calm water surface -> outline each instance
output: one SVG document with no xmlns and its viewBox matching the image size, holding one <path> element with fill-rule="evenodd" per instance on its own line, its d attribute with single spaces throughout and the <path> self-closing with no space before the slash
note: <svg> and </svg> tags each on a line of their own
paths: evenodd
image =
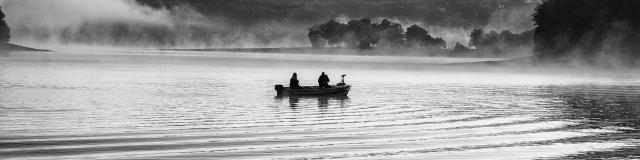
<svg viewBox="0 0 640 160">
<path fill-rule="evenodd" d="M 594 74 L 567 74 L 511 71 L 507 72 L 459 69 L 432 69 L 428 63 L 475 61 L 480 59 L 454 59 L 295 55 L 280 54 L 208 53 L 123 51 L 111 52 L 0 53 L 0 159 L 573 159 L 596 158 L 640 158 L 640 77 L 628 74 L 601 76 Z M 334 84 L 341 74 L 347 74 L 347 83 L 354 85 L 349 96 L 311 97 L 275 97 L 274 84 L 287 84 L 291 72 L 298 72 L 302 85 L 314 85 L 317 77 L 321 71 L 327 72 Z"/>
</svg>

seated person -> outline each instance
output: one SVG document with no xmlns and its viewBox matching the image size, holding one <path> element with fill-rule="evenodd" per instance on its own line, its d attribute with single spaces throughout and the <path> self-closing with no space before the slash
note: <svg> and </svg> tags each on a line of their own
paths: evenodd
<svg viewBox="0 0 640 160">
<path fill-rule="evenodd" d="M 322 73 L 318 80 L 319 86 L 321 88 L 331 88 L 329 84 L 327 83 L 330 81 L 327 75 L 323 72 Z"/>
<path fill-rule="evenodd" d="M 290 89 L 302 89 L 302 88 L 299 84 L 299 80 L 297 78 L 297 73 L 293 73 L 293 74 L 290 80 Z"/>
</svg>

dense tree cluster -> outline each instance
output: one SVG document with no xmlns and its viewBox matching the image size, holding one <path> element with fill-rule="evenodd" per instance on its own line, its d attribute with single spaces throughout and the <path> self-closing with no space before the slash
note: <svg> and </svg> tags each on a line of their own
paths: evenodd
<svg viewBox="0 0 640 160">
<path fill-rule="evenodd" d="M 527 31 L 519 34 L 515 34 L 510 31 L 506 30 L 499 33 L 495 31 L 486 32 L 481 29 L 475 29 L 471 31 L 470 37 L 469 46 L 472 46 L 480 50 L 487 50 L 493 52 L 501 52 L 512 48 L 516 48 L 524 46 L 531 46 L 533 43 L 533 39 L 534 31 Z"/>
<path fill-rule="evenodd" d="M 0 43 L 7 43 L 9 41 L 10 37 L 10 30 L 7 24 L 4 19 L 5 18 L 5 14 L 2 11 L 0 7 Z"/>
<path fill-rule="evenodd" d="M 356 47 L 361 49 L 382 48 L 395 48 L 402 47 L 425 48 L 442 48 L 446 47 L 446 42 L 441 38 L 437 37 L 435 38 L 431 36 L 427 30 L 417 25 L 412 25 L 405 31 L 400 24 L 391 22 L 385 19 L 378 23 L 372 23 L 370 19 L 364 18 L 359 20 L 352 20 L 345 24 L 332 20 L 329 21 L 323 24 L 312 26 L 309 30 L 308 36 L 311 43 L 314 48 L 323 47 Z"/>
<path fill-rule="evenodd" d="M 534 16 L 534 20 L 537 26 L 535 29 L 535 50 L 541 57 L 552 58 L 575 56 L 581 57 L 588 61 L 592 61 L 603 57 L 617 57 L 617 59 L 632 63 L 640 57 L 640 23 L 640 1 L 636 0 L 548 0 L 537 7 Z"/>
</svg>

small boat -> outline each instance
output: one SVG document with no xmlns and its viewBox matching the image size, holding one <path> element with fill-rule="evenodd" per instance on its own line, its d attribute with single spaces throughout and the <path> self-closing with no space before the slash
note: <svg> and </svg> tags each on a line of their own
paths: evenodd
<svg viewBox="0 0 640 160">
<path fill-rule="evenodd" d="M 328 88 L 321 88 L 318 86 L 303 86 L 302 89 L 290 89 L 289 87 L 285 87 L 282 85 L 276 85 L 275 88 L 276 91 L 278 96 L 288 95 L 291 96 L 295 95 L 300 96 L 314 96 L 335 95 L 347 95 L 350 90 L 351 86 L 343 83 L 341 83 L 337 85 L 329 85 L 332 87 Z"/>
<path fill-rule="evenodd" d="M 350 90 L 351 86 L 346 84 L 343 78 L 347 75 L 342 75 L 341 78 L 341 82 L 336 85 L 332 85 L 331 84 L 329 88 L 322 88 L 318 86 L 304 86 L 303 85 L 301 89 L 292 89 L 289 87 L 285 87 L 282 85 L 275 85 L 275 89 L 277 93 L 277 96 L 346 96 Z"/>
</svg>

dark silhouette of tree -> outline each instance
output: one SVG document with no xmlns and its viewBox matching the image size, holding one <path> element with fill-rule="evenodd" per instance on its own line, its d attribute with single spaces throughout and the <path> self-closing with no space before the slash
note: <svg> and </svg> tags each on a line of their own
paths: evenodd
<svg viewBox="0 0 640 160">
<path fill-rule="evenodd" d="M 9 41 L 10 37 L 10 29 L 4 19 L 5 18 L 5 14 L 2 11 L 0 6 L 0 43 L 7 43 Z"/>
<path fill-rule="evenodd" d="M 323 37 L 323 34 L 319 26 L 315 26 L 310 28 L 309 27 L 309 31 L 308 36 L 313 48 L 318 48 L 326 46 L 326 41 Z"/>
<path fill-rule="evenodd" d="M 427 47 L 434 48 L 446 48 L 447 44 L 445 40 L 440 37 L 435 37 L 437 38 L 431 38 L 426 40 Z"/>
<path fill-rule="evenodd" d="M 376 32 L 376 27 L 372 24 L 370 19 L 364 18 L 360 20 L 353 23 L 350 22 L 348 25 L 349 30 L 354 32 L 357 40 L 357 44 L 358 48 L 363 49 L 369 49 L 373 48 L 376 43 L 378 42 L 379 38 L 378 34 Z"/>
<path fill-rule="evenodd" d="M 498 43 L 499 35 L 496 31 L 491 31 L 481 37 L 483 37 L 480 42 L 478 46 L 482 49 L 485 47 L 490 46 L 494 46 Z"/>
<path fill-rule="evenodd" d="M 321 35 L 323 38 L 327 40 L 328 44 L 328 45 L 333 46 L 339 47 L 340 45 L 343 41 L 343 35 L 345 34 L 346 30 L 346 25 L 337 22 L 333 20 L 330 20 L 330 21 L 326 23 L 319 26 L 320 27 Z"/>
<path fill-rule="evenodd" d="M 408 28 L 407 27 L 406 37 L 407 45 L 410 47 L 422 48 L 439 47 L 446 47 L 446 43 L 443 39 L 439 38 L 433 38 L 426 29 L 422 28 L 417 25 L 413 25 Z"/>
<path fill-rule="evenodd" d="M 424 29 L 425 28 L 420 27 L 417 25 L 413 25 L 408 28 L 407 29 L 406 35 L 407 45 L 413 47 L 421 47 L 425 39 L 429 36 L 429 32 Z"/>
<path fill-rule="evenodd" d="M 535 51 L 541 58 L 554 59 L 562 57 L 566 57 L 570 54 L 574 57 L 581 57 L 588 62 L 593 62 L 603 56 L 607 58 L 615 58 L 625 63 L 635 63 L 640 57 L 640 13 L 640 1 L 636 0 L 547 0 L 536 8 L 536 12 L 533 17 L 536 25 L 534 38 L 535 44 Z"/>
<path fill-rule="evenodd" d="M 382 47 L 400 47 L 404 42 L 404 30 L 400 24 L 394 23 L 391 22 L 385 19 L 378 25 L 378 26 L 380 34 L 380 39 L 381 43 L 385 46 Z"/>
<path fill-rule="evenodd" d="M 503 30 L 498 36 L 498 43 L 502 43 L 504 45 L 508 47 L 516 47 L 520 46 L 529 45 L 533 42 L 533 35 L 534 31 L 530 30 L 531 31 L 526 31 L 519 34 L 515 34 L 510 31 L 506 30 Z"/>
<path fill-rule="evenodd" d="M 342 37 L 348 42 L 351 47 L 357 47 L 361 49 L 369 49 L 374 47 L 375 43 L 378 43 L 379 37 L 376 32 L 376 28 L 369 19 L 364 18 L 360 20 L 353 20 L 349 21 L 346 25 L 346 34 Z"/>
<path fill-rule="evenodd" d="M 359 38 L 360 40 L 359 33 L 359 29 L 360 31 L 363 25 L 360 20 L 351 20 L 345 25 L 347 26 L 345 34 L 343 37 L 344 39 L 344 41 L 346 41 L 349 47 L 358 47 L 359 43 Z"/>
<path fill-rule="evenodd" d="M 470 35 L 470 40 L 468 45 L 470 46 L 474 46 L 479 47 L 476 45 L 479 45 L 481 41 L 482 37 L 483 39 L 484 31 L 481 29 L 473 29 Z"/>
</svg>

